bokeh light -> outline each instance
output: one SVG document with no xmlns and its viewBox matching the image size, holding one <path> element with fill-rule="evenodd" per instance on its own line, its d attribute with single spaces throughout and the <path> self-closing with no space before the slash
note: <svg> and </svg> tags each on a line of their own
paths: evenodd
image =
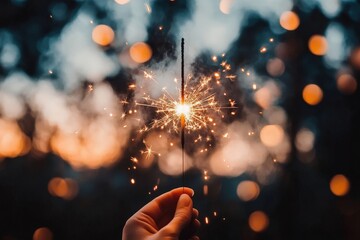
<svg viewBox="0 0 360 240">
<path fill-rule="evenodd" d="M 257 104 L 264 109 L 266 109 L 272 106 L 278 98 L 280 96 L 281 92 L 278 86 L 275 82 L 271 81 L 268 81 L 265 85 L 256 91 L 253 96 L 254 99 Z"/>
<path fill-rule="evenodd" d="M 12 158 L 23 155 L 29 152 L 31 145 L 29 138 L 22 132 L 19 126 L 16 122 L 8 120 L 0 119 L 0 158 L 8 157 Z"/>
<path fill-rule="evenodd" d="M 280 76 L 284 73 L 285 69 L 285 67 L 284 63 L 281 59 L 277 58 L 272 58 L 274 59 L 269 59 L 266 66 L 267 71 L 271 76 L 276 77 Z"/>
<path fill-rule="evenodd" d="M 182 163 L 181 159 L 182 153 L 180 149 L 177 149 L 172 151 L 163 157 L 160 158 L 158 162 L 160 170 L 165 174 L 173 176 L 181 175 L 182 173 Z M 185 155 L 185 160 L 184 165 L 185 171 L 192 167 L 192 161 L 190 157 L 191 156 Z"/>
<path fill-rule="evenodd" d="M 77 195 L 78 191 L 78 186 L 77 182 L 71 179 L 65 179 L 57 177 L 55 177 L 50 180 L 48 184 L 48 190 L 51 195 L 67 200 L 71 200 L 72 199 Z"/>
<path fill-rule="evenodd" d="M 92 34 L 92 38 L 94 42 L 102 46 L 106 46 L 111 44 L 113 42 L 115 35 L 115 34 L 112 28 L 106 25 L 98 25 L 93 29 Z"/>
<path fill-rule="evenodd" d="M 260 132 L 260 137 L 261 141 L 265 146 L 270 147 L 275 147 L 277 146 L 283 141 L 284 137 L 284 131 L 282 127 L 278 125 L 267 125 L 263 127 Z"/>
<path fill-rule="evenodd" d="M 234 0 L 221 0 L 219 4 L 219 8 L 221 12 L 225 14 L 229 14 L 231 10 L 231 5 L 233 4 Z"/>
<path fill-rule="evenodd" d="M 333 194 L 337 196 L 343 196 L 347 194 L 349 192 L 350 188 L 350 183 L 346 176 L 341 174 L 334 175 L 330 182 L 330 189 Z"/>
<path fill-rule="evenodd" d="M 247 162 L 249 159 L 253 159 L 253 154 L 250 149 L 251 149 L 250 145 L 245 141 L 240 139 L 236 139 L 225 144 L 222 148 L 218 150 L 211 156 L 210 161 L 210 165 L 211 169 L 216 175 L 225 176 L 238 176 L 246 170 L 247 166 Z M 235 150 L 238 154 L 234 154 Z"/>
<path fill-rule="evenodd" d="M 351 53 L 350 57 L 350 61 L 353 66 L 357 69 L 360 69 L 360 47 L 356 47 Z"/>
<path fill-rule="evenodd" d="M 152 51 L 151 47 L 147 44 L 143 42 L 138 42 L 134 44 L 133 44 L 130 49 L 130 56 L 132 59 L 134 61 L 138 63 L 144 63 L 148 61 L 152 56 Z"/>
<path fill-rule="evenodd" d="M 324 36 L 320 35 L 314 35 L 309 39 L 308 46 L 310 51 L 315 55 L 321 56 L 326 54 L 328 48 L 328 44 L 326 39 Z"/>
<path fill-rule="evenodd" d="M 111 121 L 112 116 L 104 116 L 86 122 L 87 127 L 80 131 L 75 132 L 57 131 L 51 136 L 50 143 L 51 150 L 70 163 L 74 168 L 84 168 L 84 167 L 92 169 L 98 168 L 104 166 L 109 166 L 114 163 L 123 152 L 123 146 L 126 142 L 128 132 L 126 128 L 120 127 L 117 126 L 115 121 Z M 98 107 L 100 108 L 100 102 L 98 102 L 99 106 L 93 105 L 93 108 Z"/>
<path fill-rule="evenodd" d="M 237 191 L 236 191 L 239 198 L 244 201 L 248 201 L 253 200 L 257 198 L 260 192 L 260 190 L 259 186 L 256 182 L 252 181 L 243 181 L 239 183 L 237 187 Z"/>
<path fill-rule="evenodd" d="M 280 18 L 280 25 L 285 29 L 290 31 L 294 30 L 298 28 L 300 24 L 300 20 L 298 16 L 295 12 L 289 11 L 283 12 Z"/>
<path fill-rule="evenodd" d="M 337 87 L 341 93 L 342 92 L 344 94 L 348 94 L 346 95 L 353 94 L 357 89 L 357 82 L 355 78 L 352 75 L 348 74 L 341 74 L 337 79 Z"/>
<path fill-rule="evenodd" d="M 307 104 L 312 105 L 316 105 L 320 103 L 323 98 L 323 92 L 321 88 L 317 85 L 315 84 L 309 84 L 305 86 L 302 93 L 303 99 Z"/>
<path fill-rule="evenodd" d="M 263 116 L 267 119 L 269 124 L 273 124 L 282 125 L 286 124 L 287 119 L 287 115 L 285 110 L 283 108 L 279 107 L 272 107 L 268 109 L 267 109 L 263 112 Z"/>
<path fill-rule="evenodd" d="M 43 227 L 36 229 L 33 235 L 33 240 L 51 240 L 53 239 L 53 235 L 52 231 L 49 228 Z"/>
<path fill-rule="evenodd" d="M 251 213 L 248 220 L 249 225 L 252 230 L 256 232 L 260 232 L 265 231 L 269 224 L 269 220 L 267 215 L 262 211 L 256 211 L 252 213 Z"/>
<path fill-rule="evenodd" d="M 314 133 L 311 130 L 304 128 L 302 129 L 301 129 L 297 132 L 295 140 L 295 145 L 298 151 L 303 152 L 308 152 L 312 150 L 314 146 L 315 137 Z"/>
</svg>

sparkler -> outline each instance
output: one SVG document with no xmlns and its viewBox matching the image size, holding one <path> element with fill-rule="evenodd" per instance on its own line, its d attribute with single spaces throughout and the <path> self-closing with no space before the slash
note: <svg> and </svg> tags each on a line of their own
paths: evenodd
<svg viewBox="0 0 360 240">
<path fill-rule="evenodd" d="M 162 88 L 162 95 L 158 98 L 153 98 L 147 91 L 143 91 L 143 85 L 136 86 L 131 84 L 131 89 L 138 89 L 142 95 L 141 101 L 135 101 L 135 105 L 147 107 L 155 109 L 156 117 L 152 119 L 151 123 L 144 126 L 139 133 L 148 131 L 152 129 L 157 129 L 166 130 L 169 134 L 174 133 L 179 134 L 180 138 L 182 164 L 182 185 L 185 186 L 185 140 L 186 134 L 190 134 L 199 131 L 198 137 L 194 139 L 194 143 L 201 142 L 205 139 L 211 147 L 211 139 L 209 136 L 203 137 L 200 132 L 208 132 L 207 130 L 211 129 L 211 134 L 215 134 L 217 125 L 216 116 L 224 118 L 221 110 L 225 108 L 235 109 L 235 101 L 229 98 L 227 102 L 228 106 L 220 106 L 217 101 L 217 95 L 227 97 L 226 91 L 222 95 L 220 92 L 216 95 L 214 87 L 221 86 L 221 75 L 225 74 L 225 79 L 232 81 L 232 76 L 229 77 L 227 73 L 231 68 L 227 62 L 223 61 L 220 65 L 223 69 L 215 74 L 203 75 L 196 77 L 189 74 L 185 78 L 184 65 L 184 39 L 181 39 L 181 79 L 178 90 L 178 95 L 174 95 L 166 88 Z M 144 71 L 144 78 L 159 84 L 154 74 L 150 71 Z M 152 152 L 152 149 L 146 146 L 146 151 L 142 151 L 144 154 Z M 206 147 L 205 150 L 200 150 L 200 153 L 208 151 Z M 179 83 L 176 78 L 174 83 Z M 231 115 L 236 114 L 232 110 Z"/>
<path fill-rule="evenodd" d="M 211 77 L 203 77 L 196 85 L 186 84 L 184 78 L 183 88 L 179 91 L 184 93 L 183 97 L 180 97 L 180 100 L 176 100 L 165 88 L 162 89 L 163 95 L 158 99 L 154 99 L 147 95 L 143 97 L 144 102 L 136 102 L 136 105 L 155 108 L 159 118 L 154 119 L 151 124 L 151 128 L 166 129 L 170 132 L 179 132 L 179 116 L 180 118 L 180 132 L 183 130 L 193 131 L 202 129 L 210 126 L 214 119 L 208 114 L 210 110 L 214 112 L 220 112 L 220 109 L 225 108 L 219 106 L 216 100 L 214 93 L 211 93 L 212 88 L 210 86 Z M 153 76 L 149 75 L 149 73 L 145 72 L 146 77 L 153 80 Z M 230 102 L 231 106 L 232 106 L 236 103 Z M 189 77 L 189 81 L 193 78 Z M 148 130 L 147 126 L 144 130 Z"/>
<path fill-rule="evenodd" d="M 185 123 L 186 125 L 185 118 L 185 114 L 189 112 L 189 110 L 190 110 L 188 105 L 185 105 L 185 97 L 184 92 L 185 88 L 184 73 L 184 38 L 182 38 L 181 43 L 181 58 L 182 56 L 181 63 L 181 102 L 180 109 L 177 110 L 179 110 L 181 114 L 180 118 L 181 126 L 181 138 L 182 158 L 182 178 L 183 190 L 184 192 L 185 174 Z"/>
</svg>

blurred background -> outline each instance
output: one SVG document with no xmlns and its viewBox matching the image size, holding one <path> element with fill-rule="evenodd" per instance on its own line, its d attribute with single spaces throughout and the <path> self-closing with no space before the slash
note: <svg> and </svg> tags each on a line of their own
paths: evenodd
<svg viewBox="0 0 360 240">
<path fill-rule="evenodd" d="M 253 0 L 103 0 L 2 0 L 0 4 L 0 240 L 121 239 L 122 228 L 126 220 L 147 202 L 164 192 L 182 185 L 182 164 L 178 117 L 173 110 L 179 101 L 180 57 L 180 40 L 185 37 L 185 71 L 187 84 L 185 94 L 191 105 L 199 102 L 204 108 L 188 119 L 188 127 L 185 134 L 185 185 L 195 189 L 194 203 L 200 212 L 201 229 L 199 235 L 201 239 L 340 239 L 353 240 L 360 239 L 360 197 L 359 166 L 360 104 L 358 84 L 360 77 L 360 3 L 355 0 L 271 0 L 267 1 Z"/>
</svg>

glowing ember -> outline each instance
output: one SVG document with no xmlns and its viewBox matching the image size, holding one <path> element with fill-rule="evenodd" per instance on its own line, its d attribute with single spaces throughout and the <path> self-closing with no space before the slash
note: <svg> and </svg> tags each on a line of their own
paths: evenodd
<svg viewBox="0 0 360 240">
<path fill-rule="evenodd" d="M 191 114 L 191 107 L 190 105 L 185 103 L 186 104 L 179 104 L 175 107 L 175 111 L 178 116 L 185 116 L 186 119 L 189 119 Z"/>
</svg>

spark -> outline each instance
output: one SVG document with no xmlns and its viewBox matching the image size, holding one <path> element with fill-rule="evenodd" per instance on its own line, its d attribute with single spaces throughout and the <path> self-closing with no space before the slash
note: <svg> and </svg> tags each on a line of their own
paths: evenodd
<svg viewBox="0 0 360 240">
<path fill-rule="evenodd" d="M 131 157 L 131 161 L 135 163 L 138 163 L 138 159 L 134 157 Z"/>
<path fill-rule="evenodd" d="M 157 154 L 159 156 L 161 155 L 157 153 L 152 149 L 152 146 L 147 145 L 145 141 L 143 141 L 143 142 L 145 146 L 146 150 L 141 150 L 140 153 L 145 155 L 145 159 L 149 159 L 152 156 Z"/>
<path fill-rule="evenodd" d="M 248 136 L 254 136 L 255 134 L 255 132 L 251 131 L 249 131 L 248 134 Z"/>
<path fill-rule="evenodd" d="M 153 74 L 150 72 L 144 71 L 143 74 L 144 72 L 144 76 L 146 79 L 150 79 L 156 82 L 156 80 L 154 78 Z"/>
<path fill-rule="evenodd" d="M 235 100 L 229 99 L 229 102 L 231 107 L 235 107 L 235 103 L 236 104 Z"/>
<path fill-rule="evenodd" d="M 133 178 L 130 180 L 131 184 L 135 184 L 135 179 Z"/>
<path fill-rule="evenodd" d="M 236 75 L 228 75 L 224 78 L 230 79 L 231 81 L 235 81 L 234 80 L 236 77 Z"/>
<path fill-rule="evenodd" d="M 91 84 L 89 84 L 87 88 L 88 88 L 88 92 L 92 92 L 94 89 L 93 85 Z M 105 111 L 105 108 L 104 109 Z"/>
<path fill-rule="evenodd" d="M 135 89 L 136 88 L 136 84 L 131 84 L 127 87 L 130 89 Z"/>
<path fill-rule="evenodd" d="M 147 3 L 145 3 L 145 7 L 148 14 L 149 12 L 149 15 L 152 11 L 152 10 L 149 4 Z"/>
<path fill-rule="evenodd" d="M 207 170 L 204 170 L 203 175 L 204 173 L 204 179 L 205 181 L 209 179 L 208 172 Z"/>
<path fill-rule="evenodd" d="M 204 185 L 203 188 L 203 193 L 206 197 L 208 194 L 208 185 Z"/>
<path fill-rule="evenodd" d="M 137 102 L 136 105 L 155 108 L 159 118 L 156 118 L 152 121 L 151 128 L 156 128 L 163 129 L 168 128 L 177 132 L 179 131 L 179 117 L 185 116 L 186 120 L 186 130 L 199 130 L 208 127 L 209 123 L 213 122 L 213 118 L 209 117 L 209 112 L 220 112 L 221 109 L 226 107 L 220 107 L 210 86 L 211 77 L 203 77 L 199 83 L 192 86 L 185 84 L 185 102 L 181 104 L 181 99 L 176 99 L 164 88 L 162 89 L 163 95 L 158 99 L 153 99 L 148 95 L 143 97 L 144 103 Z M 146 72 L 145 78 L 149 77 Z M 233 106 L 228 108 L 234 108 Z"/>
</svg>

